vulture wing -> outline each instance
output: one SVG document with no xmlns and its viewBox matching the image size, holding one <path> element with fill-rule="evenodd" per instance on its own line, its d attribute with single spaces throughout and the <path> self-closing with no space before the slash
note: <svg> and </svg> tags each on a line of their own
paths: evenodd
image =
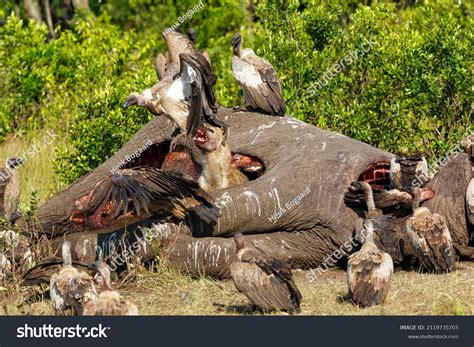
<svg viewBox="0 0 474 347">
<path fill-rule="evenodd" d="M 92 194 L 93 198 L 88 213 L 92 212 L 108 203 L 115 207 L 115 216 L 127 214 L 131 210 L 140 215 L 143 211 L 149 213 L 163 207 L 175 217 L 183 220 L 186 214 L 190 210 L 197 214 L 202 220 L 208 223 L 215 222 L 219 216 L 219 212 L 216 207 L 212 205 L 210 195 L 200 188 L 198 183 L 179 174 L 150 167 L 135 167 L 137 168 L 119 170 L 98 183 Z"/>
<path fill-rule="evenodd" d="M 421 265 L 426 271 L 443 272 L 449 272 L 452 268 L 454 264 L 454 251 L 452 241 L 449 230 L 446 224 L 444 217 L 438 214 L 422 217 L 411 217 L 407 220 L 406 229 L 410 241 L 416 250 Z"/>
<path fill-rule="evenodd" d="M 165 78 L 168 74 L 167 68 L 168 60 L 163 54 L 159 53 L 156 57 L 155 62 L 155 67 L 158 79 L 161 80 Z"/>
<path fill-rule="evenodd" d="M 235 78 L 244 91 L 244 96 L 247 106 L 256 110 L 261 110 L 267 113 L 282 116 L 285 114 L 285 105 L 278 77 L 276 71 L 270 63 L 264 59 L 259 57 L 253 53 L 243 55 L 241 58 L 234 56 L 232 66 Z"/>
<path fill-rule="evenodd" d="M 62 267 L 63 261 L 62 257 L 57 257 L 53 256 L 53 257 L 44 258 L 36 265 L 27 271 L 23 276 L 22 286 L 30 286 L 42 284 L 49 284 L 52 276 L 60 271 Z M 82 263 L 73 261 L 73 266 L 83 272 L 87 272 L 87 264 Z"/>
</svg>

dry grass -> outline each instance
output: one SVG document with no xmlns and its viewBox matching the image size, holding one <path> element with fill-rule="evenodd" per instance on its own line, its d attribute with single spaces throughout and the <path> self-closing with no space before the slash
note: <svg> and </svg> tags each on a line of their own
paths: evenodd
<svg viewBox="0 0 474 347">
<path fill-rule="evenodd" d="M 296 282 L 302 293 L 303 297 L 301 315 L 474 315 L 474 263 L 458 263 L 455 271 L 449 274 L 425 274 L 401 271 L 395 273 L 387 300 L 384 305 L 362 309 L 355 306 L 347 298 L 347 289 L 345 271 L 338 269 L 329 271 L 310 284 L 306 279 L 306 271 L 295 270 Z M 161 268 L 156 272 L 141 270 L 133 282 L 120 289 L 122 294 L 136 302 L 142 315 L 213 315 L 262 314 L 253 309 L 246 298 L 236 290 L 231 280 L 216 281 L 205 277 L 194 279 L 166 268 Z M 39 289 L 20 289 L 10 288 L 0 292 L 0 300 L 4 303 L 0 309 L 0 314 L 39 315 L 54 314 L 47 300 L 47 295 L 42 297 Z M 42 289 L 47 292 L 47 286 Z"/>
<path fill-rule="evenodd" d="M 11 137 L 0 143 L 0 166 L 4 166 L 5 161 L 8 157 L 15 156 L 24 158 L 25 162 L 18 170 L 20 178 L 20 188 L 21 192 L 20 205 L 20 211 L 24 211 L 28 208 L 33 192 L 37 192 L 37 198 L 39 203 L 46 201 L 52 194 L 63 188 L 58 179 L 53 167 L 53 161 L 56 156 L 55 149 L 56 145 L 65 141 L 58 136 L 54 137 L 49 136 L 46 130 L 34 137 L 23 138 L 15 137 Z"/>
</svg>

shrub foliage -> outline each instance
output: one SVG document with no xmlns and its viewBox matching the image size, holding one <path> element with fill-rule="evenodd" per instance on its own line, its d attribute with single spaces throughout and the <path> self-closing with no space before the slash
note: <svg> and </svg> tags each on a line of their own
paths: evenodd
<svg viewBox="0 0 474 347">
<path fill-rule="evenodd" d="M 232 78 L 230 40 L 234 31 L 242 31 L 246 45 L 272 62 L 279 74 L 290 115 L 324 128 L 340 132 L 388 151 L 405 153 L 428 152 L 434 158 L 448 152 L 473 125 L 472 109 L 473 99 L 472 79 L 474 35 L 473 3 L 446 0 L 394 3 L 378 3 L 368 7 L 360 0 L 343 0 L 324 2 L 313 0 L 265 0 L 255 1 L 211 0 L 180 26 L 184 30 L 193 26 L 197 31 L 197 47 L 209 52 L 218 78 L 217 91 L 221 104 L 229 106 L 241 103 L 241 92 Z M 200 1 L 192 0 L 151 2 L 147 0 L 119 0 L 91 4 L 92 12 L 75 14 L 63 28 L 56 27 L 56 36 L 53 40 L 46 25 L 20 18 L 10 12 L 13 3 L 9 0 L 0 11 L 5 20 L 0 26 L 0 141 L 11 132 L 24 135 L 50 128 L 68 137 L 68 146 L 57 147 L 58 155 L 55 165 L 61 181 L 69 183 L 96 167 L 110 156 L 152 117 L 146 111 L 134 108 L 123 111 L 121 106 L 128 92 L 141 90 L 157 81 L 153 66 L 154 56 L 166 48 L 160 31 L 176 22 Z"/>
</svg>

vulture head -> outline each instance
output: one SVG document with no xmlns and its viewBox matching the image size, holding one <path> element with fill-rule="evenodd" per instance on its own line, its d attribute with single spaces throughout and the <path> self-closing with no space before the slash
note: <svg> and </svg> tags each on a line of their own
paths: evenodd
<svg viewBox="0 0 474 347">
<path fill-rule="evenodd" d="M 240 51 L 243 41 L 242 35 L 239 33 L 235 33 L 232 38 L 232 45 L 234 52 L 235 55 L 240 56 Z"/>
</svg>

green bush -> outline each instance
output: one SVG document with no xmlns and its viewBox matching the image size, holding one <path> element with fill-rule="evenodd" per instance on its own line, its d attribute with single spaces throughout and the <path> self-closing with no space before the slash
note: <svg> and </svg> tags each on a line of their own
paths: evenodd
<svg viewBox="0 0 474 347">
<path fill-rule="evenodd" d="M 396 4 L 375 4 L 368 8 L 361 0 L 339 0 L 327 3 L 314 0 L 261 0 L 244 7 L 240 1 L 226 0 L 211 0 L 180 27 L 185 31 L 189 26 L 197 29 L 197 48 L 209 51 L 218 80 L 216 90 L 220 103 L 228 107 L 241 103 L 241 92 L 231 74 L 231 36 L 236 30 L 243 33 L 246 47 L 250 47 L 273 63 L 279 74 L 290 115 L 324 128 L 340 132 L 388 151 L 410 153 L 422 151 L 440 156 L 454 146 L 473 124 L 472 114 L 473 94 L 472 83 L 474 27 L 472 13 L 474 5 L 468 2 L 458 5 L 450 0 Z M 124 112 L 121 107 L 125 97 L 132 91 L 139 91 L 157 82 L 152 62 L 156 54 L 166 49 L 160 33 L 197 4 L 197 0 L 170 1 L 121 0 L 117 1 L 90 2 L 93 13 L 76 15 L 63 29 L 57 28 L 58 37 L 50 40 L 46 25 L 33 22 L 27 23 L 11 14 L 0 27 L 0 78 L 2 82 L 0 98 L 0 140 L 10 132 L 26 134 L 48 128 L 68 138 L 68 146 L 57 147 L 58 157 L 54 165 L 61 180 L 69 183 L 93 169 L 108 158 L 142 126 L 152 117 L 144 109 L 132 108 Z M 0 17 L 7 16 L 14 6 L 7 0 L 5 7 L 0 9 Z M 370 46 L 356 58 L 351 53 Z"/>
<path fill-rule="evenodd" d="M 280 74 L 288 107 L 288 113 L 321 127 L 341 132 L 349 136 L 389 151 L 405 153 L 428 152 L 436 157 L 450 150 L 473 125 L 472 111 L 473 95 L 472 83 L 474 20 L 468 13 L 474 10 L 472 3 L 459 6 L 452 1 L 444 0 L 400 8 L 392 4 L 353 7 L 353 2 L 322 4 L 318 1 L 286 1 L 262 0 L 256 10 L 262 20 L 257 30 L 258 51 L 272 62 Z M 348 64 L 347 55 L 362 48 L 365 40 L 374 41 L 369 50 Z M 333 65 L 341 62 L 341 70 Z M 321 81 L 321 86 L 314 85 L 315 81 Z"/>
</svg>

